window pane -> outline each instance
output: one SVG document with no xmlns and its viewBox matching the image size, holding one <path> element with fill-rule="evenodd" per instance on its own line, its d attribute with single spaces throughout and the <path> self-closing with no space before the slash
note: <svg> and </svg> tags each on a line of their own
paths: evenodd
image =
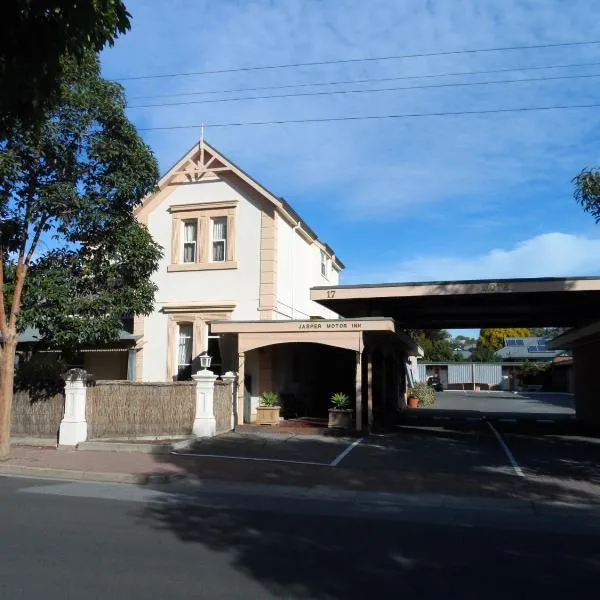
<svg viewBox="0 0 600 600">
<path fill-rule="evenodd" d="M 184 223 L 184 242 L 196 242 L 197 236 L 197 221 L 188 221 Z"/>
<path fill-rule="evenodd" d="M 225 241 L 213 241 L 213 262 L 220 262 L 225 261 Z"/>
<path fill-rule="evenodd" d="M 193 346 L 193 328 L 192 324 L 180 324 L 179 326 L 177 356 L 177 379 L 179 380 L 188 379 L 191 375 L 192 350 Z"/>
<path fill-rule="evenodd" d="M 227 218 L 214 218 L 213 221 L 213 241 L 222 241 L 226 240 L 227 234 Z"/>
<path fill-rule="evenodd" d="M 195 262 L 196 245 L 195 242 L 189 243 L 185 242 L 184 245 L 184 254 L 183 261 L 186 263 L 191 263 Z"/>
<path fill-rule="evenodd" d="M 178 359 L 178 365 L 186 365 L 191 364 L 193 333 L 191 324 L 183 324 L 179 326 L 179 336 Z"/>
</svg>

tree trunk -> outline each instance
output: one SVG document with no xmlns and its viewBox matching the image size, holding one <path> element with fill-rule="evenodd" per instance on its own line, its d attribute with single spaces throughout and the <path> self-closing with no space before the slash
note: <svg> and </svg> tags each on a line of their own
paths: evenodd
<svg viewBox="0 0 600 600">
<path fill-rule="evenodd" d="M 7 459 L 10 451 L 11 420 L 13 396 L 14 370 L 14 363 L 16 351 L 16 340 L 4 341 L 0 359 L 0 461 Z"/>
</svg>

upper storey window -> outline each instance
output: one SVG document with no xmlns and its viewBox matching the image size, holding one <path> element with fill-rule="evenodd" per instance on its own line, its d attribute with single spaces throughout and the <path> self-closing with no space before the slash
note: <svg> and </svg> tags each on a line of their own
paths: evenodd
<svg viewBox="0 0 600 600">
<path fill-rule="evenodd" d="M 226 202 L 203 203 L 183 205 L 174 205 L 169 208 L 172 215 L 172 237 L 171 260 L 167 270 L 172 271 L 207 270 L 212 269 L 233 269 L 237 268 L 235 249 L 236 221 L 237 217 L 237 201 L 224 201 Z"/>
</svg>

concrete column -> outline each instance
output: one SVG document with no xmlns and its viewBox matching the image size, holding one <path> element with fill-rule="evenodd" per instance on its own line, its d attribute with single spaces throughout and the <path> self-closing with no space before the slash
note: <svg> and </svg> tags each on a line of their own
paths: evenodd
<svg viewBox="0 0 600 600">
<path fill-rule="evenodd" d="M 236 378 L 236 374 L 231 371 L 229 371 L 220 377 L 222 380 L 231 384 L 232 401 L 231 422 L 231 430 L 235 429 L 236 424 L 238 420 L 237 409 L 237 401 Z"/>
<path fill-rule="evenodd" d="M 192 378 L 196 383 L 196 400 L 195 417 L 192 430 L 192 434 L 196 437 L 212 437 L 216 435 L 216 421 L 214 413 L 214 383 L 217 377 L 212 371 L 205 369 L 193 375 Z"/>
<path fill-rule="evenodd" d="M 244 423 L 245 381 L 245 353 L 241 352 L 238 356 L 238 374 L 237 397 L 237 425 Z"/>
<path fill-rule="evenodd" d="M 373 367 L 372 354 L 368 352 L 367 357 L 367 423 L 368 431 L 370 432 L 372 428 L 373 420 Z"/>
<path fill-rule="evenodd" d="M 356 363 L 355 386 L 356 410 L 356 421 L 355 426 L 356 430 L 361 431 L 362 429 L 362 367 L 361 352 L 356 352 Z"/>
<path fill-rule="evenodd" d="M 68 446 L 75 446 L 80 443 L 87 440 L 86 401 L 86 384 L 87 374 L 85 370 L 81 369 L 71 369 L 61 376 L 65 382 L 65 406 L 64 415 L 59 427 L 59 445 Z"/>
<path fill-rule="evenodd" d="M 135 348 L 131 348 L 133 349 L 128 349 L 128 355 L 127 378 L 128 381 L 136 381 L 136 356 L 137 352 Z"/>
</svg>

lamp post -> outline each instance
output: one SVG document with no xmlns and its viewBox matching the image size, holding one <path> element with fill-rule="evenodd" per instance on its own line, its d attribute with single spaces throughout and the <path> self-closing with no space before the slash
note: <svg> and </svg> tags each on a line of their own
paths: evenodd
<svg viewBox="0 0 600 600">
<path fill-rule="evenodd" d="M 216 433 L 216 422 L 213 403 L 214 393 L 214 383 L 217 378 L 209 369 L 213 358 L 205 351 L 199 355 L 200 365 L 203 369 L 191 377 L 196 383 L 196 396 L 195 417 L 192 429 L 192 432 L 195 437 L 213 437 Z"/>
<path fill-rule="evenodd" d="M 210 356 L 206 350 L 199 355 L 200 362 L 200 366 L 201 366 L 203 371 L 205 371 L 209 370 L 212 360 L 211 354 Z"/>
</svg>

